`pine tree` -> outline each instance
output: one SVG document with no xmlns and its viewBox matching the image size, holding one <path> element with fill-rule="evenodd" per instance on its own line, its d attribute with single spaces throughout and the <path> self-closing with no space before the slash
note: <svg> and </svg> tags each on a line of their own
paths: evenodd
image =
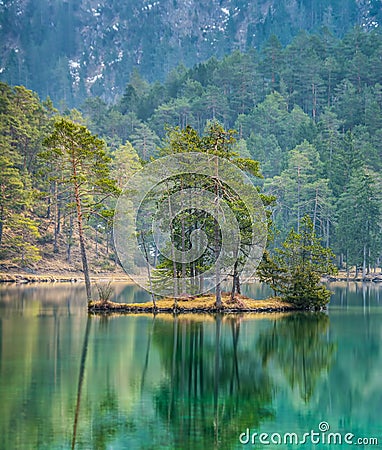
<svg viewBox="0 0 382 450">
<path fill-rule="evenodd" d="M 61 182 L 70 185 L 75 204 L 80 246 L 81 256 L 86 288 L 87 299 L 91 302 L 91 287 L 85 237 L 84 223 L 86 216 L 94 212 L 107 197 L 118 192 L 115 182 L 109 176 L 109 165 L 110 160 L 106 155 L 104 141 L 92 135 L 85 126 L 79 125 L 66 118 L 56 120 L 52 134 L 46 138 L 45 145 L 51 150 L 42 155 L 47 159 L 54 158 L 61 171 Z"/>
<path fill-rule="evenodd" d="M 270 256 L 268 252 L 264 253 L 263 261 L 258 270 L 260 280 L 269 284 L 275 293 L 280 295 L 287 301 L 292 303 L 298 307 L 309 309 L 320 309 L 328 303 L 331 293 L 326 287 L 320 284 L 321 275 L 336 273 L 336 268 L 333 263 L 334 255 L 330 249 L 323 247 L 315 234 L 312 221 L 308 216 L 304 216 L 301 225 L 301 231 L 298 233 L 292 230 L 280 248 L 276 249 L 274 256 Z"/>
</svg>

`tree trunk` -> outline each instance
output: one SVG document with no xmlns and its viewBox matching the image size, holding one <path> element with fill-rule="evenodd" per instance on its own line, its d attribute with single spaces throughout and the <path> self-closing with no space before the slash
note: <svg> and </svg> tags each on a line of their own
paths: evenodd
<svg viewBox="0 0 382 450">
<path fill-rule="evenodd" d="M 0 246 L 2 242 L 3 231 L 4 217 L 4 207 L 5 206 L 1 205 L 0 210 Z"/>
<path fill-rule="evenodd" d="M 221 290 L 220 269 L 219 264 L 216 262 L 215 280 L 216 286 L 216 291 L 215 295 L 216 307 L 218 308 L 222 308 Z M 217 242 L 219 238 L 219 228 L 217 224 L 215 227 L 215 239 L 216 243 L 215 252 L 215 259 L 217 262 L 217 260 L 219 256 L 219 248 L 217 244 Z"/>
<path fill-rule="evenodd" d="M 317 213 L 318 201 L 318 189 L 316 189 L 315 201 L 314 206 L 313 223 L 313 229 L 315 232 L 316 226 Z"/>
<path fill-rule="evenodd" d="M 59 252 L 58 245 L 59 223 L 60 219 L 60 211 L 58 201 L 58 185 L 57 181 L 55 181 L 54 190 L 54 203 L 55 207 L 54 222 L 54 237 L 53 250 L 54 254 Z"/>
<path fill-rule="evenodd" d="M 173 269 L 174 291 L 174 306 L 176 309 L 177 305 L 177 297 L 179 292 L 178 289 L 178 283 L 177 270 L 175 256 L 175 244 L 174 239 L 173 224 L 172 220 L 173 220 L 171 203 L 170 198 L 170 196 L 168 197 L 169 217 L 170 230 L 171 242 L 171 254 L 173 265 Z M 168 195 L 171 195 L 169 193 L 168 191 Z"/>
<path fill-rule="evenodd" d="M 233 301 L 236 293 L 240 294 L 240 283 L 239 274 L 237 270 L 238 262 L 239 261 L 235 261 L 234 268 L 232 285 L 231 296 L 231 301 Z"/>
<path fill-rule="evenodd" d="M 51 211 L 51 197 L 49 194 L 48 198 L 47 203 L 48 201 L 47 209 L 46 218 L 49 219 L 50 219 Z"/>
<path fill-rule="evenodd" d="M 152 279 L 151 275 L 150 264 L 148 254 L 143 232 L 141 232 L 142 241 L 143 245 L 144 252 L 147 266 L 148 277 L 149 281 L 149 285 L 151 293 L 151 296 L 154 308 L 156 309 L 156 305 L 155 296 L 153 290 Z"/>
<path fill-rule="evenodd" d="M 241 294 L 241 292 L 240 277 L 239 272 L 236 277 L 236 290 L 237 294 Z"/>
<path fill-rule="evenodd" d="M 214 231 L 215 247 L 215 262 L 216 266 L 215 275 L 216 291 L 215 296 L 216 308 L 222 308 L 221 290 L 220 269 L 218 261 L 220 250 L 218 243 L 219 241 L 219 222 L 217 219 L 216 222 Z M 215 193 L 216 211 L 218 216 L 219 200 L 219 189 L 217 181 L 218 179 L 218 160 L 216 156 L 215 161 L 215 177 L 216 175 Z"/>
<path fill-rule="evenodd" d="M 84 234 L 83 225 L 83 218 L 81 204 L 81 199 L 79 190 L 79 186 L 76 179 L 76 169 L 73 163 L 74 184 L 75 194 L 75 199 L 77 215 L 77 219 L 79 235 L 81 256 L 85 282 L 86 292 L 88 302 L 90 302 L 92 297 L 91 290 L 91 285 L 88 266 L 86 250 Z"/>
<path fill-rule="evenodd" d="M 71 252 L 73 233 L 73 218 L 72 214 L 70 214 L 69 219 L 69 230 L 67 246 L 67 261 L 70 265 L 71 261 Z"/>
<path fill-rule="evenodd" d="M 185 226 L 184 215 L 182 211 L 181 226 L 181 240 L 182 256 L 184 259 L 185 249 Z M 186 264 L 183 260 L 181 265 L 182 269 L 182 294 L 187 294 L 186 289 Z M 183 178 L 181 181 L 181 208 L 183 211 L 183 204 L 184 206 L 183 197 Z"/>
<path fill-rule="evenodd" d="M 362 274 L 362 280 L 365 280 L 366 276 L 366 246 L 364 243 L 363 252 L 363 257 Z"/>
<path fill-rule="evenodd" d="M 330 240 L 330 221 L 328 216 L 327 221 L 327 227 L 326 234 L 327 232 L 326 237 L 326 248 L 329 248 Z"/>
</svg>

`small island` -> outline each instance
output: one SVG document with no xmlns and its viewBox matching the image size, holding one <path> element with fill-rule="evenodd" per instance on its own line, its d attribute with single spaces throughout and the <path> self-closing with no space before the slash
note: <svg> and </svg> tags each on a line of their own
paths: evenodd
<svg viewBox="0 0 382 450">
<path fill-rule="evenodd" d="M 119 303 L 108 301 L 93 301 L 88 304 L 88 310 L 92 313 L 130 313 L 134 314 L 139 313 L 174 313 L 172 314 L 184 313 L 266 313 L 283 312 L 301 310 L 304 308 L 285 301 L 278 297 L 274 297 L 263 300 L 254 300 L 238 293 L 232 301 L 231 294 L 222 292 L 222 304 L 220 308 L 216 307 L 215 296 L 211 294 L 195 297 L 181 297 L 175 301 L 174 298 L 164 298 L 156 301 L 155 306 L 152 302 L 138 303 Z"/>
<path fill-rule="evenodd" d="M 152 301 L 144 303 L 116 303 L 110 301 L 112 290 L 110 285 L 97 285 L 99 297 L 99 301 L 89 300 L 87 310 L 91 313 L 151 313 L 155 314 L 160 313 L 251 313 L 280 312 L 304 310 L 318 311 L 325 309 L 331 295 L 331 291 L 321 284 L 321 279 L 324 274 L 336 274 L 336 268 L 332 262 L 333 256 L 331 250 L 323 247 L 315 234 L 313 224 L 309 217 L 305 216 L 302 221 L 300 234 L 292 229 L 281 248 L 274 250 L 273 255 L 266 250 L 263 255 L 262 260 L 257 270 L 257 275 L 260 281 L 269 285 L 273 292 L 273 296 L 263 300 L 255 300 L 241 294 L 240 279 L 238 275 L 233 279 L 231 292 L 222 292 L 219 286 L 215 293 L 192 295 L 186 293 L 180 296 L 168 297 L 157 299 L 152 293 Z"/>
</svg>

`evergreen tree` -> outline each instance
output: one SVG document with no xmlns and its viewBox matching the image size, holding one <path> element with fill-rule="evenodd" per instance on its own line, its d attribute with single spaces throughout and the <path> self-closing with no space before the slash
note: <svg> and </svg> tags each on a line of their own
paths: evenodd
<svg viewBox="0 0 382 450">
<path fill-rule="evenodd" d="M 75 204 L 82 262 L 87 298 L 91 302 L 91 287 L 85 238 L 84 222 L 87 214 L 94 213 L 106 197 L 118 192 L 114 182 L 109 175 L 109 159 L 106 155 L 104 142 L 90 133 L 85 126 L 79 125 L 65 118 L 56 120 L 52 134 L 46 138 L 45 144 L 50 150 L 43 155 L 47 159 L 54 158 L 61 170 L 61 182 L 70 185 Z"/>
<path fill-rule="evenodd" d="M 344 254 L 346 261 L 346 265 L 348 270 L 351 265 L 355 265 L 357 269 L 362 266 L 363 279 L 369 271 L 371 266 L 380 255 L 382 250 L 381 231 L 381 221 L 382 217 L 380 180 L 366 168 L 361 168 L 354 172 L 350 179 L 345 191 L 340 197 L 338 203 L 338 210 L 339 214 L 337 230 L 338 250 Z"/>
<path fill-rule="evenodd" d="M 328 303 L 331 293 L 326 287 L 320 284 L 321 275 L 335 273 L 336 269 L 333 263 L 334 255 L 331 250 L 322 246 L 314 231 L 313 224 L 309 217 L 305 215 L 301 224 L 301 232 L 291 231 L 281 248 L 276 249 L 274 256 L 270 256 L 267 251 L 264 255 L 263 261 L 259 268 L 258 272 L 261 281 L 268 283 L 276 294 L 280 295 L 285 299 L 298 307 L 320 309 Z"/>
</svg>

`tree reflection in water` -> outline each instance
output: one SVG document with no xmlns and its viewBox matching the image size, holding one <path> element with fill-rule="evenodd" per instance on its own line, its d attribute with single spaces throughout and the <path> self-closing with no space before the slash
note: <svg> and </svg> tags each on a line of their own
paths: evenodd
<svg viewBox="0 0 382 450">
<path fill-rule="evenodd" d="M 205 322 L 198 320 L 175 318 L 171 324 L 159 320 L 155 326 L 154 342 L 158 347 L 168 377 L 162 382 L 155 395 L 157 411 L 173 433 L 176 448 L 205 449 L 220 447 L 219 443 L 237 442 L 237 438 L 244 426 L 257 427 L 262 420 L 272 417 L 273 413 L 270 407 L 272 398 L 272 387 L 270 379 L 261 366 L 261 362 L 249 348 L 239 345 L 241 318 L 232 318 L 222 323 L 222 316 L 216 316 L 214 333 L 209 326 L 206 334 Z"/>
<path fill-rule="evenodd" d="M 275 386 L 269 362 L 273 360 L 279 365 L 292 388 L 297 385 L 304 400 L 308 402 L 321 372 L 329 369 L 336 346 L 327 338 L 329 319 L 325 314 L 295 314 L 275 319 L 273 324 L 254 336 L 253 342 L 249 342 L 246 336 L 240 336 L 243 319 L 237 316 L 223 319 L 219 314 L 214 320 L 214 331 L 206 321 L 177 317 L 171 322 L 159 320 L 155 322 L 153 340 L 159 351 L 167 377 L 162 381 L 154 396 L 157 412 L 173 436 L 175 448 L 192 449 L 231 448 L 234 443 L 238 443 L 238 435 L 247 428 L 258 429 L 261 423 L 275 417 L 276 413 L 272 408 Z"/>
<path fill-rule="evenodd" d="M 325 313 L 299 313 L 288 316 L 280 320 L 275 320 L 271 331 L 264 332 L 259 337 L 257 345 L 262 357 L 263 366 L 267 367 L 271 360 L 275 361 L 282 370 L 292 389 L 298 386 L 300 394 L 304 401 L 308 402 L 314 391 L 317 382 L 323 371 L 328 371 L 331 365 L 336 346 L 329 338 L 328 334 L 329 318 Z"/>
<path fill-rule="evenodd" d="M 257 432 L 264 422 L 277 418 L 277 414 L 272 405 L 277 393 L 277 365 L 292 389 L 296 388 L 305 402 L 309 402 L 319 378 L 325 370 L 329 370 L 336 348 L 328 334 L 329 319 L 325 314 L 315 313 L 270 316 L 262 319 L 245 316 L 176 316 L 172 318 L 155 317 L 142 321 L 147 339 L 145 344 L 139 346 L 140 350 L 129 364 L 130 370 L 121 372 L 122 378 L 118 377 L 118 366 L 123 360 L 123 346 L 111 354 L 110 333 L 115 332 L 115 326 L 129 323 L 120 318 L 110 327 L 110 317 L 99 317 L 93 349 L 89 348 L 92 358 L 86 358 L 91 318 L 87 323 L 83 345 L 73 431 L 72 448 L 81 441 L 82 432 L 78 432 L 76 425 L 89 416 L 91 425 L 91 441 L 100 449 L 107 448 L 110 443 L 120 440 L 138 443 L 143 416 L 137 416 L 133 408 L 129 414 L 124 413 L 119 394 L 123 393 L 134 366 L 137 370 L 135 383 L 137 399 L 149 399 L 154 408 L 150 414 L 150 435 L 158 433 L 165 435 L 171 448 L 182 449 L 229 449 L 238 444 L 238 436 L 248 428 Z M 85 367 L 89 363 L 92 368 L 86 368 L 98 391 L 91 403 L 88 399 L 80 405 Z M 151 365 L 154 360 L 157 372 L 157 383 L 152 383 Z M 129 337 L 133 339 L 140 335 L 138 328 Z"/>
</svg>

